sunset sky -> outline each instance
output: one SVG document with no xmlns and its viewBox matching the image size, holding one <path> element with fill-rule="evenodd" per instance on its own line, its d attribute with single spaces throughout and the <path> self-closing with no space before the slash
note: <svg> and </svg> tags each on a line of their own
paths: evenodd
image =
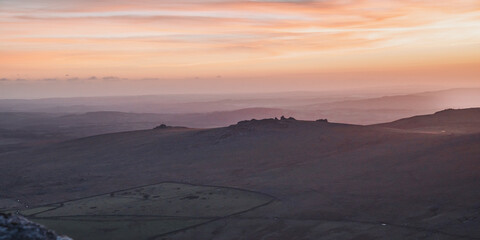
<svg viewBox="0 0 480 240">
<path fill-rule="evenodd" d="M 446 87 L 480 87 L 480 0 L 286 0 L 163 0 L 159 1 L 93 0 L 0 0 L 0 90 L 0 95 L 11 97 L 45 96 L 62 90 L 66 95 L 105 94 L 130 94 L 184 92 L 209 92 L 319 90 L 326 88 L 339 89 L 343 87 L 424 85 Z"/>
</svg>

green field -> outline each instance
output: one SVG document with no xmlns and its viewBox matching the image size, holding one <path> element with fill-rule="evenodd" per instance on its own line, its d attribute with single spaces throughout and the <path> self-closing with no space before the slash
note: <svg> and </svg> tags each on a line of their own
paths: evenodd
<svg viewBox="0 0 480 240">
<path fill-rule="evenodd" d="M 163 183 L 119 191 L 106 194 L 34 208 L 19 212 L 31 220 L 44 225 L 61 234 L 65 234 L 77 240 L 88 239 L 156 239 L 171 233 L 243 212 L 270 203 L 273 199 L 269 196 L 259 193 L 231 188 L 173 183 Z"/>
</svg>

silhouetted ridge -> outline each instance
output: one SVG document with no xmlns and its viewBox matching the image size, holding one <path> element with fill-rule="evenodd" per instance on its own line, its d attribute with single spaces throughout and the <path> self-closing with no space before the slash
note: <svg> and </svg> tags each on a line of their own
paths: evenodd
<svg viewBox="0 0 480 240">
<path fill-rule="evenodd" d="M 468 133 L 466 132 L 474 133 L 480 131 L 480 108 L 470 108 L 468 109 L 448 109 L 440 111 L 430 115 L 425 115 L 412 117 L 398 120 L 390 123 L 381 124 L 378 126 L 383 126 L 392 128 L 405 129 L 420 130 L 438 132 L 457 132 Z"/>
<path fill-rule="evenodd" d="M 288 127 L 288 123 L 296 122 L 297 121 L 295 118 L 291 117 L 287 118 L 281 115 L 280 119 L 276 117 L 274 118 L 261 119 L 261 120 L 254 119 L 241 121 L 236 124 L 228 126 L 230 127 L 228 128 L 249 128 L 267 126 L 274 127 L 272 126 L 284 127 Z"/>
<path fill-rule="evenodd" d="M 330 122 L 326 119 L 318 119 L 314 121 L 306 121 L 298 120 L 292 117 L 288 117 L 282 116 L 279 119 L 278 117 L 272 118 L 261 119 L 259 120 L 255 119 L 240 121 L 236 124 L 231 125 L 227 128 L 242 128 L 251 127 L 272 126 L 279 126 L 288 127 L 289 124 L 293 124 L 302 122 L 306 123 L 310 122 L 311 123 L 330 124 Z"/>
<path fill-rule="evenodd" d="M 329 123 L 328 120 L 329 119 L 319 119 L 317 120 L 316 121 L 316 122 L 325 123 Z"/>
<path fill-rule="evenodd" d="M 435 115 L 456 114 L 480 114 L 480 108 L 475 108 L 457 109 L 450 108 L 448 109 L 442 110 L 434 113 Z"/>
<path fill-rule="evenodd" d="M 170 129 L 186 129 L 186 127 L 176 126 L 169 126 L 165 124 L 161 124 L 153 128 L 155 130 Z"/>
<path fill-rule="evenodd" d="M 439 114 L 450 113 L 456 111 L 455 109 L 450 108 L 448 109 L 447 109 L 435 112 L 434 114 Z"/>
</svg>

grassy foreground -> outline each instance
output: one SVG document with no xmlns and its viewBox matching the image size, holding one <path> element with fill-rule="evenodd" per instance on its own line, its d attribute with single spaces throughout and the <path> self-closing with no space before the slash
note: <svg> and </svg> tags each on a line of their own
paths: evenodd
<svg viewBox="0 0 480 240">
<path fill-rule="evenodd" d="M 59 233 L 67 235 L 77 240 L 88 239 L 154 239 L 219 219 L 248 211 L 267 204 L 273 201 L 272 197 L 259 193 L 232 188 L 209 186 L 202 186 L 178 183 L 162 183 L 114 192 L 106 194 L 34 208 L 19 212 L 33 221 L 44 225 Z"/>
</svg>

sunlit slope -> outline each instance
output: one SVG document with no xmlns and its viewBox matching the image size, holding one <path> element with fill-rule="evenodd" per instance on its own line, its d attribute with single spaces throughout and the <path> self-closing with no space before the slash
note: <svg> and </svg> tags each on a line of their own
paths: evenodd
<svg viewBox="0 0 480 240">
<path fill-rule="evenodd" d="M 389 123 L 383 124 L 379 124 L 379 126 L 384 126 L 393 128 L 417 131 L 437 133 L 464 133 L 464 134 L 480 132 L 480 108 L 473 108 L 469 109 L 450 109 L 438 112 L 434 114 L 413 117 L 399 120 Z"/>
</svg>

